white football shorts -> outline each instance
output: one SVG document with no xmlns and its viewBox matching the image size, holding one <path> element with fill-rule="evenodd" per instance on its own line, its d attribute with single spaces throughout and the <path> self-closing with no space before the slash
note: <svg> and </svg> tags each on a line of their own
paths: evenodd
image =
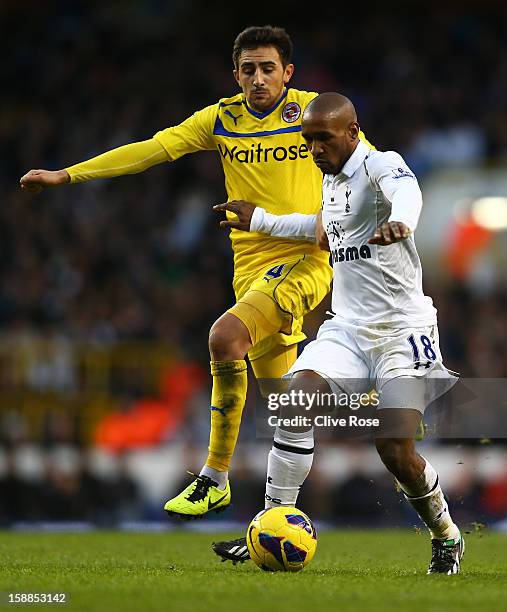
<svg viewBox="0 0 507 612">
<path fill-rule="evenodd" d="M 388 325 L 377 325 L 359 326 L 337 318 L 324 321 L 315 340 L 308 344 L 287 374 L 288 379 L 301 370 L 312 370 L 328 380 L 333 393 L 368 393 L 375 388 L 380 395 L 378 408 L 397 408 L 416 409 L 423 413 L 428 405 L 451 388 L 458 381 L 458 375 L 444 367 L 439 345 L 438 328 L 436 324 L 420 327 L 393 328 Z"/>
</svg>

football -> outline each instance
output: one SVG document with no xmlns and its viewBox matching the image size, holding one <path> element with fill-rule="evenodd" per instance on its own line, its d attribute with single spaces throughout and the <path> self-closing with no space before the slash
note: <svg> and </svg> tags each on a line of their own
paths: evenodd
<svg viewBox="0 0 507 612">
<path fill-rule="evenodd" d="M 278 507 L 260 511 L 253 519 L 248 528 L 246 536 L 248 549 L 251 558 L 260 569 L 267 571 L 275 571 L 298 572 L 308 565 L 314 556 L 317 545 L 316 531 L 310 519 L 302 512 L 294 507 Z"/>
</svg>

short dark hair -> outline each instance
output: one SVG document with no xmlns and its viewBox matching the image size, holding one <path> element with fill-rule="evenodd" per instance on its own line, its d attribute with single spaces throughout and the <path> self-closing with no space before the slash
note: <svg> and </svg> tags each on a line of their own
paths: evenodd
<svg viewBox="0 0 507 612">
<path fill-rule="evenodd" d="M 275 47 L 278 51 L 284 67 L 291 62 L 293 47 L 292 42 L 287 32 L 282 27 L 264 26 L 251 26 L 239 33 L 235 40 L 233 48 L 233 57 L 234 67 L 238 68 L 239 57 L 242 51 L 246 49 L 255 49 L 259 47 L 270 46 Z"/>
</svg>

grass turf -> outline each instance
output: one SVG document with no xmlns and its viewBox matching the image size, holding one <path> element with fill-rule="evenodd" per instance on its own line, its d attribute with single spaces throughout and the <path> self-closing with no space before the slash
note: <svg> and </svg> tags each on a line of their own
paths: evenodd
<svg viewBox="0 0 507 612">
<path fill-rule="evenodd" d="M 467 550 L 460 576 L 425 576 L 430 549 L 428 536 L 408 531 L 330 531 L 321 533 L 315 560 L 299 574 L 267 573 L 258 570 L 251 562 L 235 566 L 219 562 L 208 546 L 212 540 L 226 539 L 228 534 L 213 535 L 184 532 L 137 534 L 109 532 L 96 532 L 80 534 L 0 533 L 0 590 L 18 592 L 68 592 L 70 601 L 63 609 L 103 611 L 158 610 L 227 612 L 274 609 L 278 612 L 316 609 L 320 612 L 330 610 L 351 611 L 374 610 L 445 611 L 454 610 L 504 610 L 507 585 L 507 535 L 473 533 L 467 536 Z M 63 608 L 53 603 L 50 608 Z"/>
</svg>

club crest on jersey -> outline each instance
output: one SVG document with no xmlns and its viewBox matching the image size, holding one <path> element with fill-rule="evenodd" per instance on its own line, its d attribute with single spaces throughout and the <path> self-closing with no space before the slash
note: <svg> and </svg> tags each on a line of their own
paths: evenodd
<svg viewBox="0 0 507 612">
<path fill-rule="evenodd" d="M 326 228 L 326 232 L 328 236 L 331 246 L 336 247 L 340 246 L 342 244 L 345 237 L 345 231 L 342 225 L 337 221 L 333 220 L 327 224 Z"/>
<path fill-rule="evenodd" d="M 298 103 L 294 102 L 288 102 L 283 108 L 282 113 L 282 117 L 284 121 L 288 123 L 292 123 L 298 120 L 301 115 L 301 108 Z"/>
<path fill-rule="evenodd" d="M 345 209 L 345 213 L 350 213 L 350 206 L 349 199 L 351 194 L 351 190 L 350 187 L 347 186 L 346 193 L 345 191 L 346 202 Z"/>
</svg>

